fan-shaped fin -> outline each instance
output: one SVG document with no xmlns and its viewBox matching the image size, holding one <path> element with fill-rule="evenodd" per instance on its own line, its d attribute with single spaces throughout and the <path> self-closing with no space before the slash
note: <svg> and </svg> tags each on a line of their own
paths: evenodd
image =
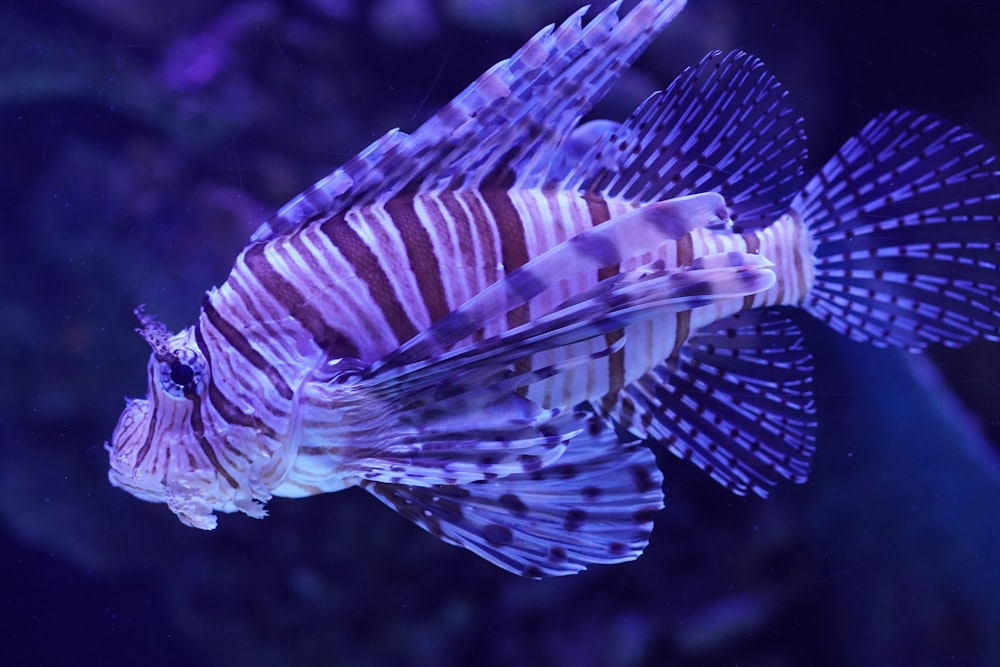
<svg viewBox="0 0 1000 667">
<path fill-rule="evenodd" d="M 607 132 L 562 180 L 564 186 L 639 201 L 650 201 L 709 191 L 719 192 L 726 198 L 735 224 L 743 230 L 764 227 L 785 213 L 802 184 L 802 165 L 806 152 L 802 121 L 789 103 L 787 93 L 756 57 L 738 50 L 724 55 L 717 51 L 706 56 L 699 64 L 684 71 L 664 92 L 653 94 L 619 127 Z M 559 179 L 562 167 L 557 161 L 553 176 Z"/>
<path fill-rule="evenodd" d="M 993 151 L 979 135 L 929 115 L 894 110 L 871 121 L 835 155 L 811 181 L 794 204 L 816 240 L 815 284 L 805 305 L 811 313 L 856 340 L 917 351 L 932 343 L 958 346 L 978 337 L 1000 340 L 1000 173 L 995 168 Z"/>
<path fill-rule="evenodd" d="M 619 563 L 637 558 L 648 544 L 654 514 L 663 506 L 662 479 L 651 451 L 638 445 L 620 445 L 613 429 L 592 415 L 582 433 L 574 438 L 565 453 L 554 465 L 485 482 L 444 487 L 424 487 L 366 482 L 361 485 L 390 507 L 440 539 L 469 550 L 510 572 L 531 578 L 573 574 L 593 564 Z"/>
<path fill-rule="evenodd" d="M 805 348 L 798 328 L 778 309 L 746 311 L 730 316 L 697 333 L 682 347 L 677 358 L 669 360 L 622 391 L 613 417 L 631 433 L 658 441 L 681 458 L 688 459 L 711 474 L 713 478 L 740 495 L 750 491 L 766 497 L 771 487 L 783 478 L 801 482 L 806 479 L 816 434 L 811 384 L 812 356 Z"/>
</svg>

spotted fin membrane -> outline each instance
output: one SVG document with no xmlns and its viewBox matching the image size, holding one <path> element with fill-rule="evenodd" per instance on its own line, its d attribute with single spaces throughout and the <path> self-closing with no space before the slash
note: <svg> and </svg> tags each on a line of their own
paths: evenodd
<svg viewBox="0 0 1000 667">
<path fill-rule="evenodd" d="M 361 484 L 378 499 L 436 537 L 469 550 L 504 569 L 529 578 L 574 574 L 592 564 L 611 564 L 632 560 L 642 553 L 650 538 L 655 513 L 663 507 L 662 478 L 652 453 L 646 447 L 620 444 L 617 435 L 601 418 L 587 418 L 585 431 L 575 439 L 556 464 L 534 471 L 463 485 L 428 487 L 371 482 Z"/>
</svg>

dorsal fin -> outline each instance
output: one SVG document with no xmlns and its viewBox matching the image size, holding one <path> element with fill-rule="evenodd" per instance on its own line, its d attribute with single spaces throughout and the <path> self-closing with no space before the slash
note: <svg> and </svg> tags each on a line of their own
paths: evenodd
<svg viewBox="0 0 1000 667">
<path fill-rule="evenodd" d="M 724 55 L 717 50 L 680 74 L 665 91 L 648 97 L 619 128 L 612 127 L 564 178 L 557 163 L 554 177 L 561 179 L 563 186 L 636 201 L 653 201 L 707 191 L 719 192 L 727 199 L 735 225 L 744 230 L 764 227 L 785 213 L 803 183 L 802 166 L 807 152 L 801 120 L 789 103 L 787 93 L 756 57 L 738 50 Z"/>
<path fill-rule="evenodd" d="M 456 180 L 471 188 L 491 182 L 516 179 L 525 186 L 543 173 L 562 139 L 656 36 L 684 6 L 684 0 L 645 0 L 619 22 L 616 1 L 585 26 L 580 23 L 586 7 L 576 12 L 558 28 L 549 26 L 540 31 L 509 59 L 497 63 L 411 135 L 393 130 L 290 202 L 254 233 L 251 242 L 265 241 L 284 234 L 311 220 L 327 219 L 351 207 L 393 197 L 414 188 L 433 188 Z"/>
<path fill-rule="evenodd" d="M 998 238 L 1000 177 L 993 148 L 974 132 L 931 115 L 896 109 L 874 118 L 833 156 L 793 203 L 816 242 L 815 284 L 805 304 L 808 312 L 857 341 L 918 351 L 935 342 L 958 347 L 980 336 L 1000 340 L 1000 242 Z"/>
</svg>

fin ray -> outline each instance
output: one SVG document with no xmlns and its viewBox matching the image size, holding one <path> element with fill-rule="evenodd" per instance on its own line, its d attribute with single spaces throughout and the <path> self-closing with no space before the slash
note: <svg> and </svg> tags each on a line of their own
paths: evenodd
<svg viewBox="0 0 1000 667">
<path fill-rule="evenodd" d="M 1000 243 L 995 239 L 1000 217 L 1000 173 L 995 170 L 993 153 L 985 141 L 972 132 L 929 115 L 899 109 L 874 118 L 829 161 L 793 203 L 816 240 L 815 285 L 805 306 L 811 313 L 856 340 L 882 346 L 895 345 L 915 352 L 936 341 L 954 347 L 979 336 L 1000 339 Z"/>
<path fill-rule="evenodd" d="M 619 331 L 638 321 L 679 310 L 688 310 L 712 301 L 748 295 L 767 289 L 775 279 L 768 264 L 753 264 L 767 261 L 758 256 L 735 253 L 708 257 L 727 260 L 732 265 L 681 270 L 664 270 L 645 268 L 621 274 L 603 281 L 549 314 L 487 340 L 471 345 L 445 357 L 453 370 L 485 363 L 518 363 L 526 360 L 536 353 L 557 348 L 568 349 L 573 345 Z M 531 368 L 514 376 L 518 388 L 528 387 L 534 380 L 547 379 L 571 366 L 611 354 L 628 341 L 624 337 L 609 345 L 603 345 L 579 358 L 568 357 L 557 367 Z"/>
<path fill-rule="evenodd" d="M 365 479 L 423 486 L 460 483 L 503 476 L 547 465 L 557 458 L 581 429 L 579 415 L 564 411 L 568 406 L 543 407 L 525 397 L 522 391 L 576 366 L 610 355 L 626 343 L 624 336 L 607 343 L 606 335 L 642 318 L 696 306 L 717 298 L 730 298 L 767 289 L 775 279 L 769 263 L 760 256 L 726 253 L 697 259 L 689 269 L 667 270 L 651 268 L 623 273 L 606 279 L 549 314 L 502 333 L 455 349 L 404 364 L 391 362 L 368 366 L 335 360 L 316 370 L 300 390 L 295 419 L 312 442 L 363 443 L 338 454 L 338 471 Z M 596 349 L 582 348 L 556 363 L 536 361 L 538 353 L 596 339 L 602 341 Z"/>
<path fill-rule="evenodd" d="M 361 479 L 424 486 L 467 483 L 537 469 L 560 458 L 569 440 L 581 431 L 583 418 L 575 413 L 545 409 L 512 391 L 505 381 L 511 373 L 504 367 L 486 363 L 451 373 L 435 373 L 433 363 L 425 373 L 377 375 L 362 379 L 363 365 L 341 372 L 342 360 L 316 370 L 301 387 L 294 417 L 296 428 L 289 440 L 302 443 L 298 445 L 299 479 L 322 489 L 324 478 L 356 477 Z"/>
<path fill-rule="evenodd" d="M 788 94 L 757 58 L 742 51 L 726 53 L 715 51 L 677 77 L 664 92 L 652 94 L 619 128 L 610 127 L 563 182 L 569 187 L 632 200 L 649 201 L 708 191 L 723 193 L 736 223 L 742 230 L 765 227 L 784 213 L 802 185 L 802 166 L 806 152 L 802 121 L 788 102 Z M 561 163 L 556 163 L 554 175 L 558 177 Z"/>
<path fill-rule="evenodd" d="M 741 495 L 751 491 L 764 497 L 781 478 L 800 482 L 806 479 L 815 440 L 815 410 L 811 388 L 812 356 L 805 347 L 799 329 L 778 309 L 744 311 L 719 321 L 691 337 L 675 359 L 668 360 L 635 383 L 623 389 L 613 418 L 634 435 L 658 441 L 679 457 L 692 461 L 729 489 Z"/>
<path fill-rule="evenodd" d="M 441 187 L 457 179 L 474 188 L 494 179 L 506 180 L 505 171 L 521 173 L 521 186 L 531 186 L 532 161 L 551 154 L 576 122 L 681 10 L 685 0 L 665 0 L 661 2 L 643 2 L 620 21 L 617 14 L 620 2 L 615 2 L 584 26 L 580 21 L 587 8 L 579 10 L 557 28 L 551 25 L 540 31 L 510 58 L 496 64 L 410 135 L 394 129 L 331 174 L 300 194 L 257 230 L 251 240 L 259 243 L 287 233 L 314 220 L 326 220 L 354 206 L 388 200 L 407 190 Z"/>
</svg>

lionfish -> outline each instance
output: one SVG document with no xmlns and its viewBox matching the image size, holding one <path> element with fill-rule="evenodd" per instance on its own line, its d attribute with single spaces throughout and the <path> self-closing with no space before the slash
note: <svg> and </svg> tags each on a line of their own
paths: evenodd
<svg viewBox="0 0 1000 667">
<path fill-rule="evenodd" d="M 128 401 L 110 443 L 110 482 L 144 500 L 165 503 L 186 525 L 212 530 L 216 511 L 262 516 L 271 497 L 301 497 L 359 486 L 430 533 L 517 574 L 535 579 L 635 559 L 649 542 L 655 512 L 663 506 L 662 476 L 646 443 L 655 443 L 700 467 L 733 492 L 765 495 L 780 480 L 805 481 L 816 439 L 810 353 L 791 315 L 800 308 L 856 340 L 918 351 L 933 343 L 957 346 L 977 337 L 998 339 L 999 181 L 990 148 L 978 135 L 932 116 L 903 110 L 877 116 L 808 182 L 803 177 L 805 134 L 785 92 L 758 59 L 744 52 L 712 53 L 644 102 L 622 123 L 580 120 L 683 7 L 683 0 L 644 0 L 620 19 L 616 2 L 584 25 L 582 8 L 560 26 L 543 28 L 509 59 L 498 63 L 411 135 L 394 129 L 286 205 L 255 232 L 222 287 L 208 291 L 196 324 L 175 334 L 139 308 L 140 332 L 151 347 L 148 398 Z"/>
</svg>

